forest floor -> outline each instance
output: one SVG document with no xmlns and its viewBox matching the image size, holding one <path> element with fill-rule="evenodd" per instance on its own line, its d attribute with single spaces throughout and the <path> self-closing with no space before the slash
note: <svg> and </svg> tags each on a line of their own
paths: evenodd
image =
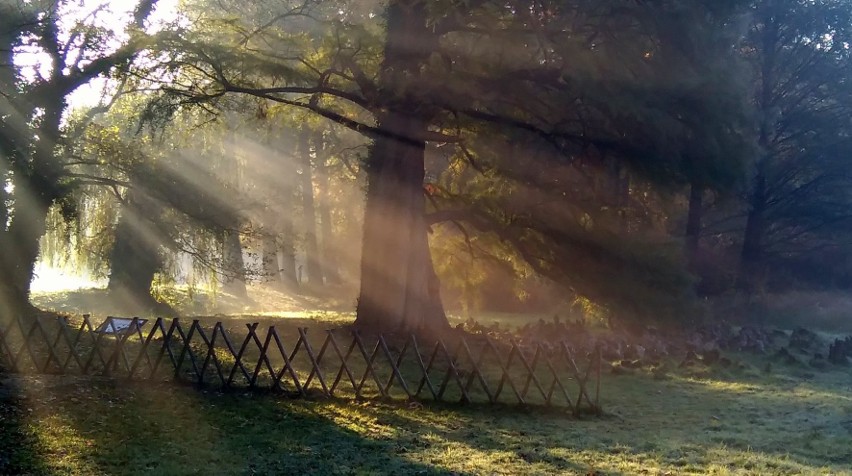
<svg viewBox="0 0 852 476">
<path fill-rule="evenodd" d="M 533 408 L 366 402 L 293 400 L 249 393 L 222 394 L 179 385 L 120 382 L 106 379 L 47 376 L 23 377 L 0 374 L 0 474 L 406 474 L 852 474 L 852 368 L 832 366 L 825 370 L 779 363 L 770 357 L 726 353 L 737 365 L 726 368 L 702 365 L 679 369 L 676 360 L 657 370 L 637 370 L 624 376 L 605 372 L 602 384 L 603 417 L 575 417 L 553 410 Z M 233 315 L 229 320 L 282 320 L 281 324 L 331 326 L 351 320 L 351 315 L 326 311 L 311 313 L 269 313 Z M 509 316 L 496 315 L 489 318 L 503 321 Z"/>
</svg>

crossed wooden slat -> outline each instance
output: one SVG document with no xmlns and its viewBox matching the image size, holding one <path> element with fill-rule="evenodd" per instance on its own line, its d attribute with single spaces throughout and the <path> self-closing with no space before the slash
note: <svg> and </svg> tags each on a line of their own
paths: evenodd
<svg viewBox="0 0 852 476">
<path fill-rule="evenodd" d="M 129 331 L 110 338 L 96 331 L 89 316 L 84 316 L 79 327 L 71 328 L 66 318 L 57 319 L 55 329 L 40 319 L 18 320 L 0 325 L 0 356 L 12 371 L 21 372 L 26 367 L 40 373 L 102 373 L 116 377 L 154 379 L 163 361 L 169 362 L 174 379 L 223 388 L 243 387 L 256 388 L 262 387 L 293 396 L 305 396 L 310 392 L 332 398 L 342 385 L 349 386 L 357 399 L 364 398 L 365 388 L 374 386 L 380 397 L 390 398 L 395 386 L 409 399 L 425 398 L 444 402 L 450 389 L 457 387 L 462 403 L 484 398 L 495 404 L 506 391 L 521 405 L 541 401 L 546 405 L 564 405 L 576 414 L 586 408 L 594 412 L 600 412 L 600 350 L 595 348 L 582 370 L 567 342 L 562 342 L 554 348 L 537 343 L 522 346 L 513 340 L 499 343 L 487 336 L 454 338 L 452 353 L 444 340 L 438 339 L 425 351 L 414 334 L 395 339 L 396 347 L 392 347 L 384 335 L 375 335 L 369 346 L 361 334 L 353 330 L 341 346 L 339 331 L 328 331 L 317 353 L 312 346 L 306 328 L 299 328 L 297 341 L 289 351 L 277 329 L 271 325 L 264 334 L 258 333 L 258 323 L 247 324 L 247 333 L 237 349 L 221 321 L 206 329 L 195 319 L 186 331 L 177 318 L 167 326 L 162 318 L 156 319 L 145 336 L 137 318 L 133 318 Z M 306 366 L 307 377 L 300 381 L 297 358 L 300 366 Z M 220 352 L 234 358 L 233 365 L 222 360 Z M 576 395 L 569 390 L 568 380 L 576 385 Z M 14 328 L 21 335 L 20 344 L 12 335 Z M 364 371 L 354 372 L 356 362 Z"/>
</svg>

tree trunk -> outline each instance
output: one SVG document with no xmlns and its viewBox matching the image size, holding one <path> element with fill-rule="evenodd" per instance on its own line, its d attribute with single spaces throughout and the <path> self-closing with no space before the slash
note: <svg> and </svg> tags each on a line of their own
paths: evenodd
<svg viewBox="0 0 852 476">
<path fill-rule="evenodd" d="M 329 164 L 330 156 L 323 146 L 323 155 L 317 157 L 319 165 L 317 176 L 320 192 L 319 215 L 321 227 L 321 265 L 325 278 L 326 284 L 336 284 L 340 283 L 339 271 L 336 258 L 336 250 L 331 219 L 331 198 Z"/>
<path fill-rule="evenodd" d="M 283 290 L 293 293 L 297 288 L 295 238 L 293 218 L 296 180 L 295 167 L 289 157 L 270 158 L 271 168 L 268 182 L 269 186 L 268 194 L 278 203 L 278 207 L 270 207 L 265 210 L 263 248 L 264 262 L 267 276 Z M 280 149 L 280 144 L 269 142 L 270 150 Z"/>
<path fill-rule="evenodd" d="M 7 181 L 10 177 L 13 157 L 17 152 L 16 144 L 20 139 L 25 125 L 17 116 L 12 94 L 0 94 L 0 243 L 4 242 L 2 237 L 6 230 L 10 216 L 7 204 L 11 197 L 6 188 Z M 18 31 L 14 28 L 10 30 L 6 24 L 0 24 L 0 91 L 9 92 L 16 90 L 16 72 L 14 64 L 14 51 L 18 38 Z M 11 12 L 7 12 L 5 8 L 0 8 L 0 12 L 11 17 Z"/>
<path fill-rule="evenodd" d="M 778 5 L 774 3 L 767 3 L 763 11 L 762 56 L 760 74 L 760 89 L 758 97 L 758 104 L 761 115 L 758 143 L 763 156 L 757 161 L 752 193 L 749 199 L 749 211 L 743 241 L 738 282 L 738 287 L 749 294 L 762 291 L 765 279 L 763 242 L 767 227 L 767 210 L 768 204 L 767 175 L 773 155 L 773 148 L 770 142 L 770 131 L 774 130 L 776 121 L 773 105 L 774 76 L 777 47 L 779 41 L 780 27 L 776 17 Z"/>
<path fill-rule="evenodd" d="M 46 89 L 43 97 L 42 114 L 37 128 L 34 132 L 15 115 L 15 110 L 7 120 L 12 124 L 2 124 L 7 158 L 11 159 L 8 163 L 14 188 L 13 194 L 14 202 L 12 218 L 7 229 L 0 236 L 0 310 L 15 315 L 21 315 L 32 309 L 29 303 L 30 287 L 39 251 L 39 240 L 44 233 L 47 213 L 52 203 L 64 194 L 59 182 L 63 171 L 55 159 L 55 149 L 59 136 L 61 117 L 65 107 L 64 95 L 58 89 Z M 37 139 L 29 143 L 34 134 Z"/>
<path fill-rule="evenodd" d="M 8 159 L 0 148 L 0 234 L 5 234 L 10 215 L 7 204 L 10 198 L 10 196 L 6 189 L 6 185 L 9 172 Z"/>
<path fill-rule="evenodd" d="M 157 207 L 144 197 L 144 193 L 131 188 L 127 193 L 115 233 L 115 242 L 110 256 L 111 270 L 107 290 L 134 309 L 150 310 L 158 306 L 151 295 L 150 290 L 155 273 L 161 269 L 163 263 L 160 247 L 161 236 L 151 217 L 156 215 Z"/>
<path fill-rule="evenodd" d="M 358 305 L 356 325 L 374 328 L 402 327 L 412 329 L 444 326 L 447 321 L 443 311 L 427 239 L 423 190 L 425 144 L 421 142 L 413 143 L 392 138 L 376 139 L 370 158 L 361 268 L 361 291 Z M 416 137 L 426 131 L 425 124 L 415 118 L 398 116 L 383 123 L 400 135 Z"/>
<path fill-rule="evenodd" d="M 312 286 L 319 286 L 323 284 L 322 272 L 319 257 L 319 249 L 317 239 L 316 213 L 314 198 L 310 143 L 310 131 L 306 129 L 300 130 L 300 144 L 299 157 L 301 161 L 302 174 L 300 176 L 300 186 L 301 190 L 304 221 L 303 225 L 306 261 L 304 270 L 307 275 L 307 282 Z M 305 281 L 304 274 L 301 281 Z"/>
<path fill-rule="evenodd" d="M 17 314 L 15 309 L 20 302 L 20 292 L 11 278 L 13 269 L 21 264 L 12 262 L 18 255 L 12 246 L 14 242 L 10 238 L 10 230 L 6 230 L 10 216 L 7 202 L 11 198 L 6 190 L 6 182 L 9 177 L 13 155 L 17 152 L 15 145 L 17 136 L 10 122 L 15 120 L 14 114 L 10 114 L 14 109 L 14 105 L 11 100 L 11 96 L 0 95 L 0 128 L 0 319 Z M 6 32 L 7 28 L 3 28 L 0 32 L 0 51 L 2 55 L 0 62 L 0 91 L 15 91 L 14 48 L 17 41 L 17 31 Z"/>
<path fill-rule="evenodd" d="M 686 228 L 686 253 L 689 264 L 694 268 L 698 254 L 703 212 L 703 187 L 693 182 L 690 187 L 689 204 L 688 214 Z"/>
<path fill-rule="evenodd" d="M 245 275 L 245 264 L 243 259 L 242 248 L 239 232 L 235 229 L 223 230 L 222 239 L 223 273 L 222 280 L 223 290 L 228 293 L 241 298 L 247 297 L 247 293 Z"/>
<path fill-rule="evenodd" d="M 262 272 L 264 281 L 273 285 L 280 284 L 281 280 L 281 274 L 278 259 L 278 249 L 276 237 L 272 230 L 266 230 L 263 234 L 261 238 Z M 268 227 L 268 220 L 266 224 Z"/>
<path fill-rule="evenodd" d="M 8 229 L 0 233 L 0 273 L 0 311 L 4 317 L 11 315 L 21 316 L 31 309 L 29 302 L 30 288 L 39 251 L 39 239 L 44 233 L 48 207 L 40 197 L 25 197 L 26 193 L 20 193 L 27 190 L 27 182 L 16 180 L 15 213 Z"/>
<path fill-rule="evenodd" d="M 763 242 L 766 229 L 766 180 L 764 175 L 759 172 L 754 181 L 754 186 L 744 235 L 739 277 L 739 288 L 748 293 L 758 293 L 762 291 L 765 279 Z"/>
<path fill-rule="evenodd" d="M 240 237 L 241 219 L 237 211 L 229 213 L 227 218 L 219 217 L 223 224 L 217 227 L 221 249 L 221 272 L 218 279 L 223 291 L 239 298 L 247 298 L 245 263 L 243 257 L 243 247 Z M 237 141 L 237 127 L 231 123 L 222 143 L 224 159 L 220 166 L 228 185 L 237 191 L 241 190 L 243 173 L 239 164 Z M 266 255 L 266 240 L 262 239 L 262 256 L 265 265 Z M 261 267 L 266 272 L 266 266 Z"/>
<path fill-rule="evenodd" d="M 285 199 L 285 209 L 280 218 L 280 230 L 278 250 L 276 254 L 276 262 L 279 266 L 280 280 L 284 289 L 290 291 L 295 291 L 299 284 L 296 267 L 295 230 L 292 216 L 294 191 L 293 182 L 289 177 L 285 177 L 283 184 L 282 182 L 281 192 Z"/>
<path fill-rule="evenodd" d="M 9 102 L 1 105 L 0 116 L 6 116 L 0 127 L 0 147 L 6 150 L 4 159 L 14 156 L 11 166 L 12 179 L 15 184 L 13 214 L 9 228 L 0 238 L 3 257 L 0 264 L 0 305 L 11 305 L 25 309 L 29 308 L 29 294 L 33 271 L 38 255 L 38 241 L 44 233 L 47 212 L 52 204 L 65 196 L 68 191 L 63 183 L 64 169 L 56 155 L 60 137 L 61 119 L 66 107 L 66 96 L 79 86 L 81 77 L 69 80 L 60 48 L 51 22 L 58 21 L 60 2 L 54 2 L 48 6 L 42 27 L 33 32 L 37 37 L 57 48 L 45 47 L 52 67 L 51 76 L 24 93 L 14 73 L 11 59 L 15 49 L 5 47 L 19 45 L 19 34 L 35 25 L 37 9 L 32 11 L 33 18 L 23 21 L 30 16 L 30 10 L 18 7 L 0 9 L 6 23 L 0 33 L 0 49 L 4 54 L 0 71 L 1 93 Z M 154 2 L 147 2 L 135 11 L 135 23 L 139 28 L 155 6 Z M 77 71 L 86 82 L 103 72 L 98 68 Z M 114 65 L 125 60 L 114 56 L 104 56 L 98 61 L 107 60 Z M 11 13 L 11 24 L 7 17 Z"/>
<path fill-rule="evenodd" d="M 296 264 L 295 249 L 292 236 L 293 234 L 291 225 L 289 231 L 285 231 L 283 242 L 278 251 L 277 257 L 280 268 L 280 275 L 282 286 L 287 290 L 295 290 L 298 286 L 298 278 L 296 272 Z"/>
<path fill-rule="evenodd" d="M 426 107 L 405 97 L 409 79 L 421 73 L 421 69 L 437 46 L 437 38 L 426 24 L 427 14 L 425 2 L 414 0 L 390 1 L 387 7 L 387 34 L 379 80 L 380 93 L 386 98 L 384 113 L 377 115 L 377 125 L 385 133 L 375 138 L 367 162 L 368 178 L 361 263 L 361 290 L 357 309 L 356 326 L 377 329 L 438 330 L 449 326 L 439 294 L 439 285 L 432 261 L 428 243 L 423 186 L 425 171 L 425 136 L 431 119 Z"/>
</svg>

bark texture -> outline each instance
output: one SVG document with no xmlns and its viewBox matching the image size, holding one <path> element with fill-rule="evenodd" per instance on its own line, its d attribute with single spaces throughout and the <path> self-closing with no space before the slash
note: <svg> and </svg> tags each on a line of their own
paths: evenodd
<svg viewBox="0 0 852 476">
<path fill-rule="evenodd" d="M 423 190 L 425 149 L 425 137 L 431 118 L 428 109 L 404 91 L 410 79 L 420 74 L 420 69 L 435 49 L 437 38 L 426 26 L 427 13 L 423 1 L 391 1 L 387 8 L 387 34 L 384 59 L 381 66 L 380 89 L 389 100 L 377 122 L 384 134 L 375 139 L 368 160 L 368 180 L 361 268 L 361 289 L 357 311 L 356 326 L 377 329 L 435 330 L 448 326 L 441 302 L 437 277 L 434 270 L 428 243 Z"/>
</svg>

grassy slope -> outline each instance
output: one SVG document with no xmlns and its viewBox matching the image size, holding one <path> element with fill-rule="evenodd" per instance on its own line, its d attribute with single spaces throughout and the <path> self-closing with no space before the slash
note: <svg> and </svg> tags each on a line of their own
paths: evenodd
<svg viewBox="0 0 852 476">
<path fill-rule="evenodd" d="M 733 375 L 711 370 L 694 372 L 692 377 L 673 371 L 663 380 L 647 375 L 608 376 L 604 383 L 606 417 L 574 419 L 559 413 L 488 407 L 429 406 L 417 409 L 401 404 L 292 401 L 265 396 L 206 394 L 191 388 L 42 377 L 3 380 L 0 391 L 0 474 L 28 472 L 38 474 L 433 474 L 540 474 L 601 472 L 606 474 L 669 473 L 674 474 L 743 472 L 757 474 L 852 473 L 852 377 L 847 369 L 812 373 L 801 368 L 784 367 L 767 374 L 750 368 Z"/>
</svg>

